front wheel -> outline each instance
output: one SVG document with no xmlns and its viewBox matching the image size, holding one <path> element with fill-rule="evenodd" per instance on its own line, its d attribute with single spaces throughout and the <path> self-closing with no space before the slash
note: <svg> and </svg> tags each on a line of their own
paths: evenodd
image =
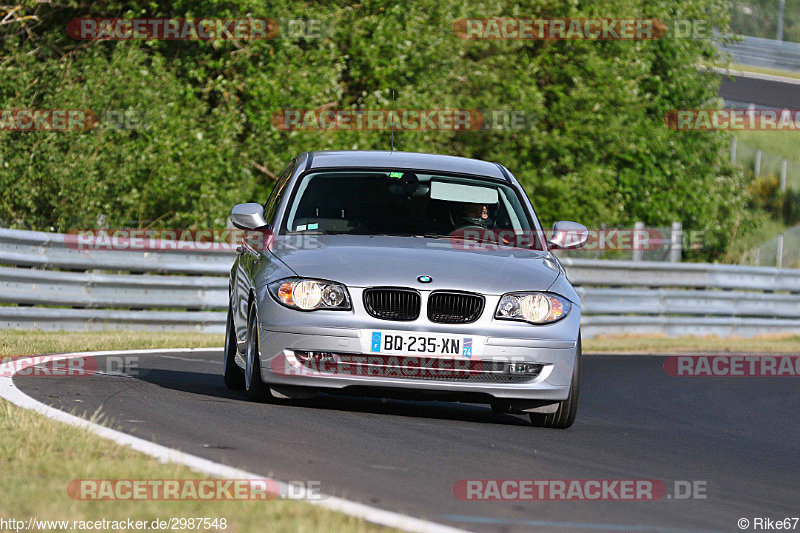
<svg viewBox="0 0 800 533">
<path fill-rule="evenodd" d="M 533 426 L 540 427 L 563 429 L 569 428 L 573 424 L 577 414 L 580 386 L 580 374 L 582 350 L 581 343 L 581 337 L 579 332 L 575 361 L 569 394 L 567 399 L 559 402 L 557 411 L 549 414 L 539 413 L 530 413 L 530 419 Z"/>
<path fill-rule="evenodd" d="M 253 401 L 262 402 L 266 401 L 272 397 L 269 388 L 263 383 L 261 375 L 261 363 L 260 336 L 258 330 L 256 303 L 252 301 L 249 308 L 247 327 L 247 339 L 245 377 L 245 388 L 248 398 Z"/>
<path fill-rule="evenodd" d="M 226 334 L 225 341 L 223 362 L 224 368 L 223 376 L 225 385 L 229 388 L 235 390 L 241 390 L 245 388 L 245 377 L 242 371 L 236 363 L 235 358 L 238 349 L 230 304 L 229 304 L 227 316 Z"/>
</svg>

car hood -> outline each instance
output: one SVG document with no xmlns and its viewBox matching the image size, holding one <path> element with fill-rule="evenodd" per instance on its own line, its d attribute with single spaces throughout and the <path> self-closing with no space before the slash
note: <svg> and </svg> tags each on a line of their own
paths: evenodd
<svg viewBox="0 0 800 533">
<path fill-rule="evenodd" d="M 431 290 L 440 289 L 462 290 L 487 294 L 500 294 L 511 291 L 530 290 L 547 290 L 561 273 L 557 263 L 545 252 L 521 249 L 467 250 L 461 243 L 445 239 L 381 236 L 341 235 L 305 235 L 278 236 L 271 252 L 299 276 L 331 280 L 355 287 L 388 286 L 400 286 Z M 432 281 L 425 285 L 416 279 L 422 275 L 431 277 Z"/>
</svg>

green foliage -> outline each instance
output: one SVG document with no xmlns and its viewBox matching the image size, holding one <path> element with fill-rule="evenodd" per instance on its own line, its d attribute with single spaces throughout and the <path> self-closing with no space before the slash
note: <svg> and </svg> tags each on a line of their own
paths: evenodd
<svg viewBox="0 0 800 533">
<path fill-rule="evenodd" d="M 772 219 L 789 226 L 800 222 L 800 193 L 789 189 L 783 192 L 779 190 L 779 178 L 770 174 L 753 180 L 747 188 L 750 195 L 750 202 L 757 210 L 766 214 Z"/>
<path fill-rule="evenodd" d="M 191 0 L 142 2 L 59 0 L 47 4 L 30 1 L 20 13 L 38 16 L 39 20 L 6 25 L 0 47 L 0 108 L 124 109 L 142 112 L 143 128 L 128 130 L 98 129 L 81 133 L 0 132 L 0 224 L 61 231 L 95 226 L 102 213 L 110 225 L 202 227 L 222 225 L 232 203 L 264 200 L 272 185 L 272 179 L 295 154 L 310 149 L 388 149 L 389 133 L 370 131 L 283 132 L 272 127 L 271 115 L 280 108 L 389 109 L 394 88 L 401 109 L 523 110 L 538 117 L 525 131 L 397 132 L 394 145 L 399 150 L 446 153 L 502 162 L 521 180 L 543 220 L 574 219 L 594 227 L 629 225 L 638 220 L 657 227 L 680 219 L 686 229 L 706 232 L 706 259 L 721 254 L 734 233 L 749 223 L 744 178 L 725 162 L 726 135 L 707 132 L 674 132 L 664 126 L 667 111 L 715 106 L 718 81 L 713 74 L 696 70 L 696 63 L 717 61 L 715 46 L 708 40 L 606 41 L 470 41 L 456 38 L 452 23 L 460 17 L 615 17 L 709 19 L 725 32 L 729 10 L 721 0 L 525 1 L 479 0 L 320 2 L 233 0 Z M 331 31 L 325 39 L 285 37 L 264 41 L 157 41 L 89 42 L 71 40 L 64 30 L 69 19 L 85 17 L 260 17 L 321 20 Z"/>
<path fill-rule="evenodd" d="M 730 6 L 731 12 L 731 29 L 734 33 L 776 40 L 779 8 L 779 0 L 748 0 L 731 2 Z M 789 0 L 785 2 L 784 21 L 784 32 L 783 37 L 784 41 L 800 42 L 800 12 L 797 8 L 797 3 Z"/>
<path fill-rule="evenodd" d="M 751 197 L 752 203 L 758 208 L 765 211 L 774 218 L 781 212 L 782 206 L 782 199 L 779 194 L 779 181 L 777 177 L 770 175 L 756 178 L 748 187 Z"/>
<path fill-rule="evenodd" d="M 796 191 L 789 189 L 784 192 L 779 194 L 779 199 L 781 206 L 781 216 L 785 224 L 790 225 L 794 225 L 800 223 L 800 191 Z"/>
</svg>

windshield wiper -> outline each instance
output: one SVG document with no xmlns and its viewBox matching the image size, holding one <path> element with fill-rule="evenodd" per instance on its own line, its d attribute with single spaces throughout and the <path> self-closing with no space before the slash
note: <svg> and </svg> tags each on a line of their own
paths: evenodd
<svg viewBox="0 0 800 533">
<path fill-rule="evenodd" d="M 445 239 L 445 238 L 449 239 L 452 235 L 448 235 L 433 233 L 425 233 L 421 235 L 415 235 L 415 237 L 419 237 L 433 239 Z"/>
<path fill-rule="evenodd" d="M 371 236 L 369 237 L 382 236 L 404 237 L 412 237 L 416 236 L 410 233 L 371 233 L 367 235 Z"/>
</svg>

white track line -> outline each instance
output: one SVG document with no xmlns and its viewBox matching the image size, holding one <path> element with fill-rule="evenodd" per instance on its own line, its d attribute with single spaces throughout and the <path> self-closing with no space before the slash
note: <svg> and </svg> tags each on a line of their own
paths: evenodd
<svg viewBox="0 0 800 533">
<path fill-rule="evenodd" d="M 170 462 L 184 465 L 195 471 L 212 476 L 228 479 L 267 479 L 260 475 L 214 462 L 203 458 L 175 450 L 89 421 L 44 404 L 28 396 L 16 387 L 10 372 L 18 372 L 37 363 L 32 357 L 16 359 L 0 364 L 0 396 L 20 407 L 34 411 L 47 417 L 70 425 L 86 429 L 104 438 L 156 458 L 162 462 Z M 321 500 L 305 500 L 305 502 L 360 518 L 373 523 L 412 532 L 429 533 L 466 533 L 463 530 L 381 509 L 341 498 L 323 495 Z M 49 361 L 57 361 L 89 356 L 130 355 L 220 351 L 222 348 L 196 348 L 194 349 L 157 349 L 87 352 L 62 354 L 47 356 Z M 288 488 L 288 484 L 274 479 L 283 494 Z"/>
</svg>

